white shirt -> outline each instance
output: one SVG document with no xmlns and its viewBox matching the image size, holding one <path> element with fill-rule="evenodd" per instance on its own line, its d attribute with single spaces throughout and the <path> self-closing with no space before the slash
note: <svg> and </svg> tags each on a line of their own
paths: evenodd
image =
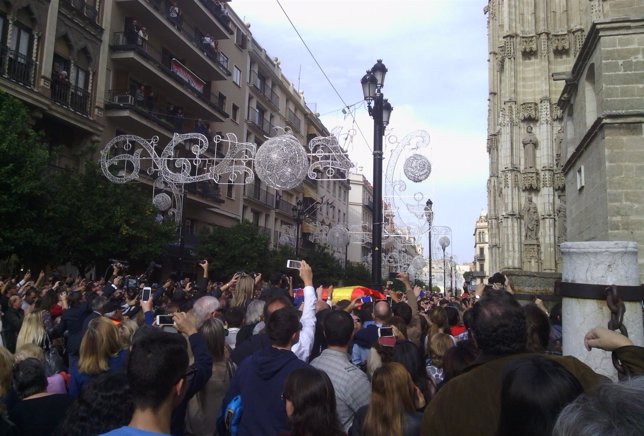
<svg viewBox="0 0 644 436">
<path fill-rule="evenodd" d="M 315 288 L 312 286 L 305 286 L 303 292 L 304 298 L 302 314 L 300 321 L 302 325 L 298 342 L 292 346 L 291 351 L 302 361 L 307 362 L 311 351 L 314 339 L 316 319 L 315 312 L 315 307 L 317 299 Z"/>
</svg>

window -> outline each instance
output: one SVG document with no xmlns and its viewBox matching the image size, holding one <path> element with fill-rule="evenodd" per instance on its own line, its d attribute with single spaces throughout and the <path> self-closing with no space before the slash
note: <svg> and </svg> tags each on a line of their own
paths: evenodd
<svg viewBox="0 0 644 436">
<path fill-rule="evenodd" d="M 241 70 L 236 66 L 234 66 L 233 73 L 233 81 L 236 85 L 240 86 L 241 82 Z"/>
<path fill-rule="evenodd" d="M 231 119 L 236 122 L 238 122 L 239 111 L 239 107 L 237 105 L 233 104 L 232 106 L 232 110 Z"/>
<path fill-rule="evenodd" d="M 23 57 L 29 58 L 30 47 L 31 43 L 31 36 L 32 36 L 30 31 L 22 27 L 17 23 L 12 29 L 12 33 L 11 38 L 12 44 L 11 49 L 16 51 L 18 55 L 25 56 Z"/>
<path fill-rule="evenodd" d="M 582 164 L 577 170 L 576 175 L 577 185 L 577 189 L 580 190 L 585 186 L 585 180 L 584 167 Z"/>
<path fill-rule="evenodd" d="M 88 75 L 87 71 L 81 68 L 76 65 L 72 66 L 70 82 L 71 81 L 71 86 L 75 86 L 81 89 L 86 89 L 88 83 L 87 82 Z"/>
<path fill-rule="evenodd" d="M 228 198 L 233 198 L 233 194 L 234 184 L 230 183 L 228 184 L 227 185 L 227 192 L 226 194 Z"/>
<path fill-rule="evenodd" d="M 218 106 L 223 110 L 225 110 L 226 104 L 226 97 L 224 94 L 220 93 L 219 92 L 218 99 Z"/>
</svg>

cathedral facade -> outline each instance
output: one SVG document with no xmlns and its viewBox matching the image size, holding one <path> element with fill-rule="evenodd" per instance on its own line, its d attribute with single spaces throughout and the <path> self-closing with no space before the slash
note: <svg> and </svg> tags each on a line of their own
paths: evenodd
<svg viewBox="0 0 644 436">
<path fill-rule="evenodd" d="M 644 2 L 640 0 L 490 0 L 485 10 L 488 24 L 489 74 L 488 147 L 489 158 L 488 201 L 489 238 L 489 270 L 553 273 L 561 271 L 560 243 L 565 241 L 614 240 L 636 240 L 640 245 L 640 267 L 643 271 L 644 217 L 644 134 Z"/>
</svg>

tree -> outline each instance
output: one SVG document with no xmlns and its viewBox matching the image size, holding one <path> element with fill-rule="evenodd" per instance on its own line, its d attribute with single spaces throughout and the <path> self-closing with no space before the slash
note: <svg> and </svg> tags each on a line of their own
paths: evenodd
<svg viewBox="0 0 644 436">
<path fill-rule="evenodd" d="M 268 259 L 270 259 L 268 244 L 268 236 L 259 232 L 259 228 L 247 221 L 246 221 L 229 228 L 215 227 L 210 233 L 202 235 L 198 250 L 199 256 L 208 260 L 210 266 L 219 278 L 230 277 L 236 272 L 242 270 L 257 272 L 268 273 L 264 269 Z"/>
<path fill-rule="evenodd" d="M 346 268 L 345 275 L 345 285 L 362 285 L 369 286 L 371 278 L 370 270 L 361 263 L 355 263 L 349 262 Z"/>
<path fill-rule="evenodd" d="M 0 91 L 0 258 L 4 259 L 14 255 L 22 261 L 32 258 L 42 252 L 47 251 L 52 247 L 52 241 L 39 232 L 42 206 L 46 201 L 45 177 L 47 169 L 48 152 L 40 135 L 31 128 L 31 120 L 26 108 L 20 101 Z"/>
<path fill-rule="evenodd" d="M 302 257 L 305 260 L 311 265 L 314 276 L 314 283 L 319 284 L 328 285 L 332 283 L 336 284 L 343 278 L 344 272 L 339 260 L 329 253 L 320 245 L 315 245 L 313 249 L 309 249 L 305 251 Z"/>
<path fill-rule="evenodd" d="M 81 268 L 88 265 L 105 262 L 109 258 L 123 259 L 142 266 L 147 264 L 167 250 L 169 243 L 175 239 L 176 232 L 174 221 L 156 222 L 157 212 L 150 199 L 149 193 L 142 184 L 121 185 L 112 183 L 104 177 L 96 163 L 88 160 L 80 170 L 73 173 L 61 172 L 52 177 L 50 194 L 51 202 L 46 214 L 47 220 L 46 227 L 57 236 L 55 252 L 50 254 L 52 259 L 61 263 L 68 261 Z"/>
</svg>

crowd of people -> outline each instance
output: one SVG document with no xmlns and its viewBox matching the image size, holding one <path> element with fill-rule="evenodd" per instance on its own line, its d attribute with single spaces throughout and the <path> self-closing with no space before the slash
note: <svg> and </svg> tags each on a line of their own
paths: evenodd
<svg viewBox="0 0 644 436">
<path fill-rule="evenodd" d="M 116 262 L 107 281 L 45 274 L 1 278 L 2 342 L 0 353 L 0 435 L 220 435 L 290 435 L 294 436 L 387 435 L 543 435 L 572 436 L 644 434 L 644 379 L 636 377 L 644 371 L 644 350 L 617 332 L 598 327 L 585 334 L 585 347 L 609 350 L 631 378 L 613 383 L 574 357 L 561 355 L 561 307 L 546 308 L 540 298 L 526 305 L 518 304 L 507 277 L 497 272 L 486 285 L 457 297 L 423 290 L 413 284 L 406 272 L 396 274 L 401 287 L 387 286 L 383 299 L 362 298 L 333 301 L 333 287 L 317 284 L 311 267 L 303 260 L 295 277 L 278 272 L 267 281 L 259 274 L 241 270 L 226 282 L 210 281 L 208 262 L 203 260 L 197 278 L 168 279 L 162 284 L 154 284 L 145 276 L 128 276 L 123 265 Z"/>
</svg>

